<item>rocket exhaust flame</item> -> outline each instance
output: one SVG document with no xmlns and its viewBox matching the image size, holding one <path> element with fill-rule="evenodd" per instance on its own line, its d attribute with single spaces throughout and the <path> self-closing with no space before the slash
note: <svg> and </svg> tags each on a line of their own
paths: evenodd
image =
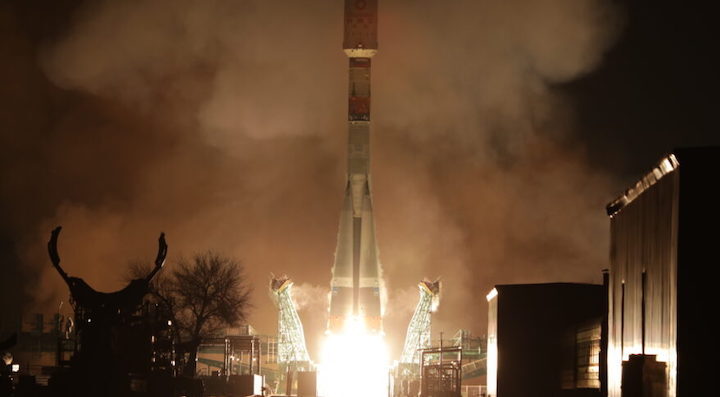
<svg viewBox="0 0 720 397">
<path fill-rule="evenodd" d="M 344 329 L 338 334 L 328 333 L 323 347 L 321 363 L 319 367 L 319 394 L 324 397 L 354 397 L 381 396 L 386 395 L 389 364 L 389 358 L 387 346 L 383 334 L 369 331 L 360 317 L 351 317 L 344 325 Z"/>
</svg>

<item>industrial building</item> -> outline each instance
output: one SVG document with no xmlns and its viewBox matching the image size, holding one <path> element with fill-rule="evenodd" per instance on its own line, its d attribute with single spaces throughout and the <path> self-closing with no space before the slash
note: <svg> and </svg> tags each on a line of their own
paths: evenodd
<svg viewBox="0 0 720 397">
<path fill-rule="evenodd" d="M 603 342 L 601 337 L 606 303 L 606 288 L 602 285 L 563 283 L 498 285 L 487 295 L 488 306 L 487 397 L 568 396 L 601 396 L 602 372 L 601 359 Z"/>
<path fill-rule="evenodd" d="M 715 328 L 710 325 L 711 317 L 719 302 L 713 269 L 717 267 L 717 228 L 720 223 L 720 194 L 714 185 L 719 171 L 720 147 L 677 150 L 661 160 L 659 164 L 622 195 L 607 206 L 611 229 L 611 263 L 610 267 L 608 376 L 609 396 L 649 395 L 675 397 L 714 395 L 717 359 L 712 349 L 717 337 Z"/>
<path fill-rule="evenodd" d="M 72 319 L 58 314 L 34 313 L 22 316 L 12 328 L 17 337 L 16 344 L 8 350 L 12 353 L 13 361 L 19 373 L 35 377 L 35 381 L 46 386 L 50 371 L 58 366 L 60 362 L 69 358 L 69 352 L 63 350 L 62 342 L 67 340 L 64 334 L 71 329 Z"/>
</svg>

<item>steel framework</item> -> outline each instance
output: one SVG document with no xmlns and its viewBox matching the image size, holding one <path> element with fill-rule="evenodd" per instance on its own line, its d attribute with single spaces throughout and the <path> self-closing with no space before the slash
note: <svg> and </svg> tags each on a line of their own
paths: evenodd
<svg viewBox="0 0 720 397">
<path fill-rule="evenodd" d="M 292 299 L 291 293 L 292 281 L 286 276 L 278 278 L 272 278 L 270 287 L 275 299 L 279 311 L 278 318 L 278 362 L 284 364 L 302 362 L 310 362 L 309 354 L 306 347 L 304 334 L 302 324 Z"/>
<path fill-rule="evenodd" d="M 425 349 L 430 347 L 431 341 L 431 313 L 435 311 L 439 303 L 440 282 L 437 280 L 433 282 L 427 281 L 423 281 L 418 284 L 420 293 L 420 297 L 414 313 L 408 326 L 405 342 L 400 361 L 400 363 L 405 363 L 420 364 L 420 349 Z"/>
</svg>

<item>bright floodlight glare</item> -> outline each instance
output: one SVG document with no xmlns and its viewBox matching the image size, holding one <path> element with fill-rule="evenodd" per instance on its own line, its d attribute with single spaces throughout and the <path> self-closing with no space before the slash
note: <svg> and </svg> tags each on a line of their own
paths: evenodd
<svg viewBox="0 0 720 397">
<path fill-rule="evenodd" d="M 387 395 L 389 360 L 388 351 L 383 334 L 367 332 L 361 320 L 354 318 L 347 322 L 342 333 L 338 335 L 327 335 L 323 349 L 322 360 L 319 370 L 319 394 L 324 397 L 382 397 Z"/>
</svg>

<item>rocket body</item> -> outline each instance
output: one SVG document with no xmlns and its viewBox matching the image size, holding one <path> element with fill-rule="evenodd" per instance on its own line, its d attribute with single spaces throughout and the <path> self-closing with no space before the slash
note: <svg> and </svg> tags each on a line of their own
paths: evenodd
<svg viewBox="0 0 720 397">
<path fill-rule="evenodd" d="M 350 319 L 359 319 L 370 332 L 382 332 L 382 320 L 380 296 L 380 266 L 376 244 L 370 181 L 370 93 L 371 59 L 377 50 L 377 0 L 345 0 L 345 26 L 343 48 L 349 58 L 347 176 L 343 208 L 341 213 L 332 279 L 328 331 L 332 333 L 340 332 Z"/>
<path fill-rule="evenodd" d="M 345 13 L 343 49 L 347 53 L 349 57 L 372 57 L 378 48 L 377 35 L 377 0 L 345 0 Z"/>
</svg>

